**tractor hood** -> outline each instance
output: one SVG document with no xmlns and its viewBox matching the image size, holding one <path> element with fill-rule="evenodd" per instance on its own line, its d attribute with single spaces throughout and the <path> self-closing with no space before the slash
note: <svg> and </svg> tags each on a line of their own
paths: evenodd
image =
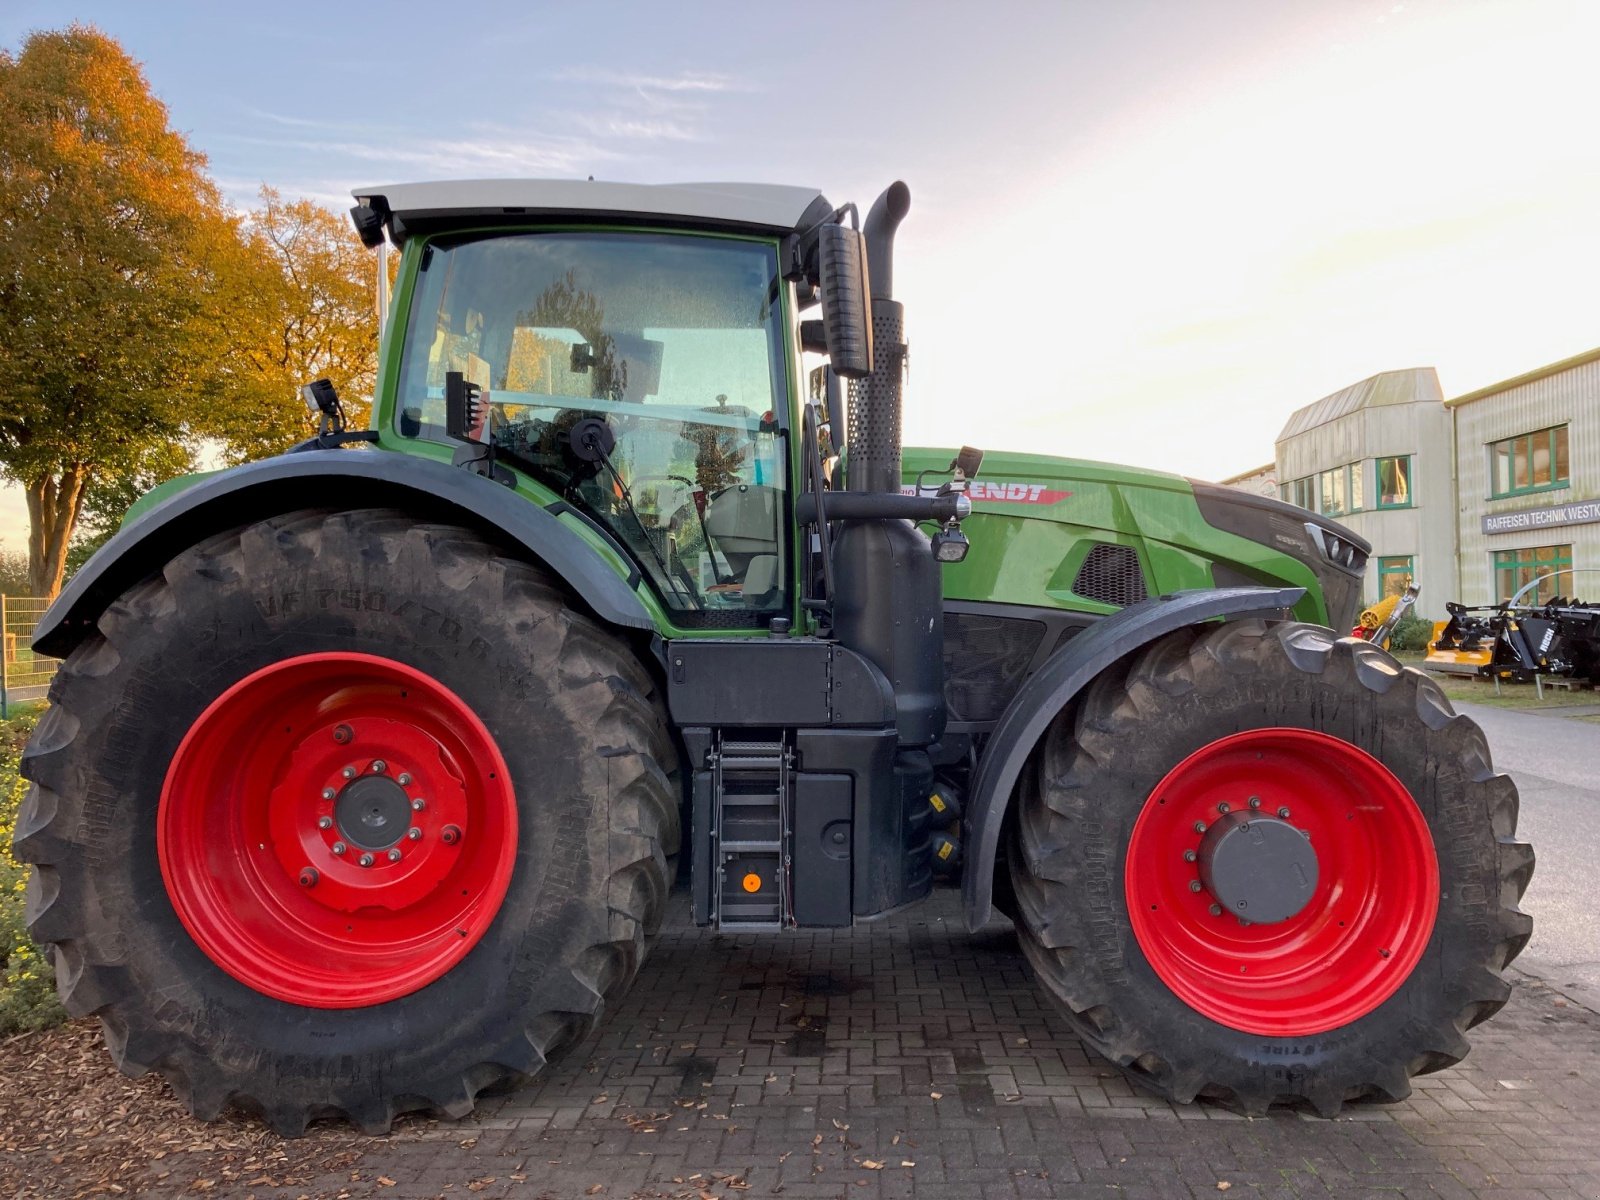
<svg viewBox="0 0 1600 1200">
<path fill-rule="evenodd" d="M 1335 521 L 1277 500 L 1171 474 L 1120 465 L 1026 453 L 989 452 L 968 493 L 975 513 L 968 527 L 973 546 L 967 562 L 945 569 L 946 598 L 1109 612 L 1120 606 L 1108 597 L 1088 597 L 1074 590 L 1082 565 L 1097 545 L 1123 546 L 1139 556 L 1148 595 L 1195 588 L 1252 585 L 1304 587 L 1309 593 L 1295 615 L 1347 631 L 1359 609 L 1369 543 Z M 915 490 L 919 472 L 931 472 L 923 483 L 937 487 L 955 452 L 945 448 L 908 448 L 903 452 L 906 490 Z"/>
</svg>

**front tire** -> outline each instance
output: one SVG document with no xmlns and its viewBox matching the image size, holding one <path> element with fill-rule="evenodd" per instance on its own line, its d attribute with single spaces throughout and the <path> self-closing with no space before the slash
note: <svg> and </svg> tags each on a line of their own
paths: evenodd
<svg viewBox="0 0 1600 1200">
<path fill-rule="evenodd" d="M 116 601 L 62 667 L 22 768 L 33 784 L 18 823 L 17 849 L 38 865 L 30 889 L 30 930 L 54 947 L 61 998 L 74 1015 L 99 1015 L 117 1064 L 131 1074 L 160 1070 L 197 1116 L 212 1119 L 229 1103 L 261 1113 L 279 1133 L 297 1134 L 315 1117 L 343 1115 L 374 1132 L 411 1109 L 463 1116 L 483 1088 L 517 1082 L 582 1035 L 634 978 L 662 913 L 679 838 L 676 755 L 653 683 L 622 642 L 573 608 L 549 576 L 460 528 L 420 524 L 400 511 L 296 512 L 206 540 Z"/>
<path fill-rule="evenodd" d="M 1307 1103 L 1327 1116 L 1356 1099 L 1396 1100 L 1409 1094 L 1409 1076 L 1453 1064 L 1468 1051 L 1464 1032 L 1499 1009 L 1510 993 L 1503 970 L 1527 942 L 1532 923 L 1516 906 L 1532 873 L 1533 851 L 1514 837 L 1518 796 L 1509 778 L 1494 773 L 1481 730 L 1453 712 L 1435 683 L 1373 646 L 1307 625 L 1243 621 L 1166 637 L 1101 678 L 1051 726 L 1024 775 L 1011 851 L 1021 944 L 1038 977 L 1088 1044 L 1149 1089 L 1183 1103 L 1205 1096 L 1254 1114 L 1279 1101 Z"/>
</svg>

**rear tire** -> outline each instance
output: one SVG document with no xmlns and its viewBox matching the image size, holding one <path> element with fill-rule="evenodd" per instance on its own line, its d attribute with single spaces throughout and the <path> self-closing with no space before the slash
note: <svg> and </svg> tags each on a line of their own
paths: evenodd
<svg viewBox="0 0 1600 1200">
<path fill-rule="evenodd" d="M 1510 993 L 1503 971 L 1528 940 L 1532 922 L 1516 908 L 1533 870 L 1532 848 L 1514 838 L 1518 796 L 1509 778 L 1494 773 L 1483 733 L 1453 710 L 1435 683 L 1372 645 L 1307 625 L 1243 621 L 1164 638 L 1101 678 L 1050 727 L 1022 780 L 1010 855 L 1023 949 L 1042 983 L 1089 1045 L 1147 1088 L 1182 1103 L 1206 1096 L 1249 1114 L 1277 1102 L 1307 1103 L 1326 1116 L 1357 1099 L 1397 1100 L 1410 1093 L 1409 1076 L 1454 1064 L 1468 1051 L 1464 1032 L 1499 1009 Z M 1196 886 L 1195 825 L 1222 824 L 1217 799 L 1237 792 L 1230 807 L 1273 819 L 1280 804 L 1293 819 L 1266 825 L 1284 843 L 1294 825 L 1312 829 L 1321 875 L 1293 914 L 1252 925 L 1218 904 L 1210 883 Z M 1266 810 L 1244 808 L 1253 792 Z"/>
<path fill-rule="evenodd" d="M 298 1135 L 313 1118 L 343 1115 L 372 1132 L 412 1109 L 461 1117 L 485 1088 L 516 1083 L 584 1034 L 634 979 L 664 906 L 680 834 L 676 753 L 651 679 L 620 640 L 572 607 L 550 576 L 460 528 L 419 524 L 401 511 L 295 512 L 203 541 L 118 600 L 62 666 L 22 769 L 33 783 L 18 822 L 17 849 L 38 866 L 30 883 L 29 919 L 34 938 L 54 944 L 60 995 L 72 1014 L 100 1016 L 115 1061 L 129 1074 L 160 1070 L 198 1118 L 213 1119 L 230 1103 L 261 1114 L 280 1134 Z M 418 800 L 396 791 L 371 820 L 412 821 L 393 841 L 356 827 L 333 764 L 326 803 L 313 759 L 345 736 L 359 772 L 406 779 Z M 376 766 L 368 729 L 390 729 L 408 760 Z M 348 828 L 370 841 L 375 863 L 356 866 L 363 841 L 342 852 L 325 843 Z"/>
</svg>

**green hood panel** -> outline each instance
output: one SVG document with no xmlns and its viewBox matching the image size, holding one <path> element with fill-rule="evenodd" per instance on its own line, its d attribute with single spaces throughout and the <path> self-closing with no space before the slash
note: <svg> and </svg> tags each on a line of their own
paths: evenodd
<svg viewBox="0 0 1600 1200">
<path fill-rule="evenodd" d="M 1229 584 L 1289 585 L 1308 589 L 1295 615 L 1323 624 L 1329 617 L 1317 575 L 1310 565 L 1269 545 L 1215 528 L 1204 519 L 1189 481 L 1181 476 L 1120 465 L 1026 453 L 988 452 L 970 491 L 974 514 L 963 524 L 973 546 L 965 562 L 943 568 L 946 599 L 1029 605 L 1103 614 L 1116 611 L 1117 606 L 1073 593 L 1072 586 L 1088 553 L 1098 544 L 1129 547 L 1138 554 L 1149 595 Z M 937 487 L 955 454 L 954 448 L 916 448 L 903 451 L 903 478 L 913 486 L 920 472 L 931 471 L 925 485 Z"/>
</svg>

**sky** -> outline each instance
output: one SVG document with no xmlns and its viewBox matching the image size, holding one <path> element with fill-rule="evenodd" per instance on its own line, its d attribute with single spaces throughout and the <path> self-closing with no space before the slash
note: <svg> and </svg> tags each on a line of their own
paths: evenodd
<svg viewBox="0 0 1600 1200">
<path fill-rule="evenodd" d="M 895 178 L 910 184 L 913 205 L 897 246 L 895 290 L 906 306 L 912 353 L 906 440 L 1083 456 L 1218 478 L 1271 461 L 1275 436 L 1292 410 L 1380 370 L 1433 365 L 1451 396 L 1600 345 L 1600 70 L 1600 5 L 1577 0 L 1339 0 L 1102 0 L 827 4 L 489 3 L 458 7 L 444 23 L 437 3 L 224 5 L 199 3 L 8 0 L 0 9 L 0 46 L 16 51 L 29 31 L 91 22 L 126 46 L 230 200 L 247 207 L 261 184 L 344 208 L 352 187 L 425 178 L 537 176 L 660 182 L 726 179 L 804 184 L 864 207 Z M 23 547 L 25 519 L 13 490 L 0 501 L 0 543 Z"/>
</svg>

